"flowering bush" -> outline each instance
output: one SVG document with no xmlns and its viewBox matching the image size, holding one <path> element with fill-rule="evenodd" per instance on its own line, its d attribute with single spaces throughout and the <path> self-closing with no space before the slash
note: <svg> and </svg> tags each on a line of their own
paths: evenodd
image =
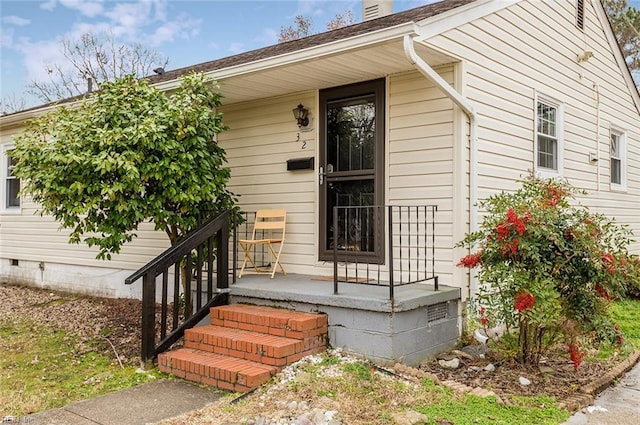
<svg viewBox="0 0 640 425">
<path fill-rule="evenodd" d="M 519 361 L 535 365 L 550 346 L 564 339 L 569 349 L 570 357 L 577 369 L 584 355 L 578 342 L 578 336 L 589 336 L 598 341 L 608 340 L 618 344 L 622 344 L 622 335 L 611 321 L 608 310 L 611 300 L 623 296 L 629 285 L 638 283 L 638 258 L 629 255 L 627 250 L 632 232 L 602 215 L 590 213 L 586 208 L 572 201 L 579 192 L 567 183 L 559 180 L 544 180 L 530 175 L 516 192 L 495 195 L 480 203 L 486 214 L 478 231 L 467 235 L 458 245 L 468 247 L 474 252 L 461 259 L 458 266 L 478 269 L 478 278 L 481 284 L 473 304 L 481 307 L 477 310 L 481 326 L 504 324 L 508 333 L 517 333 L 519 345 Z"/>
</svg>

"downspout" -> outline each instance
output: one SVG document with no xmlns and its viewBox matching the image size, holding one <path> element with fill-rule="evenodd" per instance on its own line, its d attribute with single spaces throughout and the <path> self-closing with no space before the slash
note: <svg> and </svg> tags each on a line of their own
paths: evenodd
<svg viewBox="0 0 640 425">
<path fill-rule="evenodd" d="M 478 214 L 477 161 L 478 140 L 477 135 L 477 116 L 472 105 L 450 85 L 432 68 L 423 60 L 417 54 L 414 47 L 415 40 L 410 35 L 404 35 L 404 51 L 407 58 L 416 69 L 445 93 L 468 117 L 470 124 L 470 162 L 469 171 L 470 175 L 469 184 L 469 192 L 470 231 L 475 232 L 478 228 Z M 472 278 L 469 286 L 470 296 L 476 293 L 477 287 L 477 279 Z"/>
<path fill-rule="evenodd" d="M 599 192 L 600 190 L 601 177 L 600 162 L 600 112 L 601 107 L 599 82 L 594 82 L 593 87 L 595 92 L 596 100 L 596 133 L 595 137 L 596 155 L 597 184 L 597 188 L 596 191 Z"/>
</svg>

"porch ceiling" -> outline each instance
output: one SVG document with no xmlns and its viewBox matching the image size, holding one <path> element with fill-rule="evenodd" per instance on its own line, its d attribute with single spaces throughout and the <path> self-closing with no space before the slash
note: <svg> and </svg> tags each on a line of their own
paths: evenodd
<svg viewBox="0 0 640 425">
<path fill-rule="evenodd" d="M 219 81 L 221 85 L 220 91 L 224 96 L 223 104 L 230 104 L 291 93 L 320 89 L 383 77 L 387 75 L 414 69 L 404 54 L 402 38 L 369 46 L 325 55 L 321 57 L 311 58 L 266 69 L 262 69 L 228 77 L 216 77 L 226 70 L 213 71 L 209 75 Z M 447 56 L 420 44 L 415 47 L 417 52 L 430 66 L 437 66 L 457 61 L 453 57 Z"/>
</svg>

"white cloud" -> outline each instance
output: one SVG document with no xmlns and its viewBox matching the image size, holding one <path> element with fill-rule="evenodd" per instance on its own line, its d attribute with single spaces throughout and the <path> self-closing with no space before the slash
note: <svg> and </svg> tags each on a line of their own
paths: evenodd
<svg viewBox="0 0 640 425">
<path fill-rule="evenodd" d="M 23 61 L 26 72 L 26 80 L 31 81 L 44 81 L 48 80 L 48 76 L 47 65 L 52 64 L 58 64 L 63 65 L 67 62 L 60 48 L 61 42 L 57 40 L 42 41 L 35 43 L 26 40 L 22 40 L 16 44 L 16 49 L 23 54 Z"/>
<path fill-rule="evenodd" d="M 2 17 L 2 23 L 17 26 L 23 26 L 28 25 L 31 21 L 28 19 L 23 18 L 13 15 L 8 15 L 10 16 L 6 16 Z"/>
<path fill-rule="evenodd" d="M 264 28 L 261 34 L 260 34 L 253 39 L 257 42 L 262 46 L 266 46 L 273 45 L 278 43 L 279 35 L 279 31 L 272 28 Z"/>
<path fill-rule="evenodd" d="M 166 0 L 152 0 L 155 7 L 155 19 L 161 21 L 166 21 L 167 17 L 167 4 Z"/>
<path fill-rule="evenodd" d="M 60 4 L 70 9 L 78 10 L 82 14 L 89 17 L 95 17 L 103 12 L 102 0 L 60 0 Z"/>
<path fill-rule="evenodd" d="M 152 48 L 158 48 L 164 43 L 172 42 L 178 39 L 189 39 L 195 37 L 199 32 L 204 20 L 183 14 L 174 16 L 167 12 L 168 0 L 143 0 L 114 2 L 97 0 L 52 0 L 41 4 L 41 9 L 52 10 L 60 5 L 77 11 L 83 16 L 71 28 L 54 39 L 33 41 L 27 38 L 17 41 L 12 27 L 3 24 L 0 33 L 0 43 L 13 49 L 22 56 L 22 62 L 25 68 L 25 81 L 48 81 L 47 64 L 63 66 L 68 63 L 62 53 L 62 39 L 77 40 L 84 34 L 90 32 L 97 35 L 110 34 L 117 43 L 139 43 Z M 243 45 L 238 44 L 233 48 L 241 50 Z"/>
<path fill-rule="evenodd" d="M 229 47 L 228 50 L 234 54 L 240 53 L 244 51 L 244 44 L 240 42 L 232 42 Z"/>
<path fill-rule="evenodd" d="M 118 3 L 110 10 L 105 12 L 104 16 L 110 20 L 113 27 L 117 28 L 114 32 L 130 38 L 138 38 L 139 30 L 151 21 L 152 4 L 147 1 L 134 3 Z"/>
<path fill-rule="evenodd" d="M 50 0 L 40 4 L 40 8 L 44 10 L 51 11 L 55 8 L 57 4 L 57 0 Z"/>
<path fill-rule="evenodd" d="M 3 25 L 0 29 L 0 46 L 4 48 L 12 48 L 13 44 L 14 28 L 8 27 Z M 3 60 L 4 62 L 4 57 Z"/>
<path fill-rule="evenodd" d="M 157 28 L 152 35 L 150 35 L 147 41 L 147 44 L 154 47 L 161 45 L 167 42 L 173 42 L 176 38 L 183 39 L 188 39 L 197 35 L 198 35 L 202 20 L 198 19 L 191 19 L 186 16 L 179 16 L 176 20 L 164 23 Z"/>
</svg>

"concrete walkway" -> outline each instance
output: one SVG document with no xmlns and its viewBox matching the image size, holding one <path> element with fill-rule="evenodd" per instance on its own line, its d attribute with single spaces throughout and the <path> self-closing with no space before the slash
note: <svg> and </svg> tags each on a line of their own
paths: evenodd
<svg viewBox="0 0 640 425">
<path fill-rule="evenodd" d="M 132 425 L 150 424 L 174 417 L 186 412 L 204 407 L 220 398 L 222 394 L 180 381 L 160 380 L 90 399 L 74 403 L 58 409 L 53 409 L 34 414 L 24 418 L 16 418 L 14 422 L 38 425 Z"/>
<path fill-rule="evenodd" d="M 587 407 L 576 413 L 566 422 L 562 425 L 583 425 L 587 424 L 592 425 L 636 425 L 640 424 L 640 363 L 638 363 L 613 387 L 609 388 L 604 391 L 597 397 L 592 405 Z"/>
</svg>

